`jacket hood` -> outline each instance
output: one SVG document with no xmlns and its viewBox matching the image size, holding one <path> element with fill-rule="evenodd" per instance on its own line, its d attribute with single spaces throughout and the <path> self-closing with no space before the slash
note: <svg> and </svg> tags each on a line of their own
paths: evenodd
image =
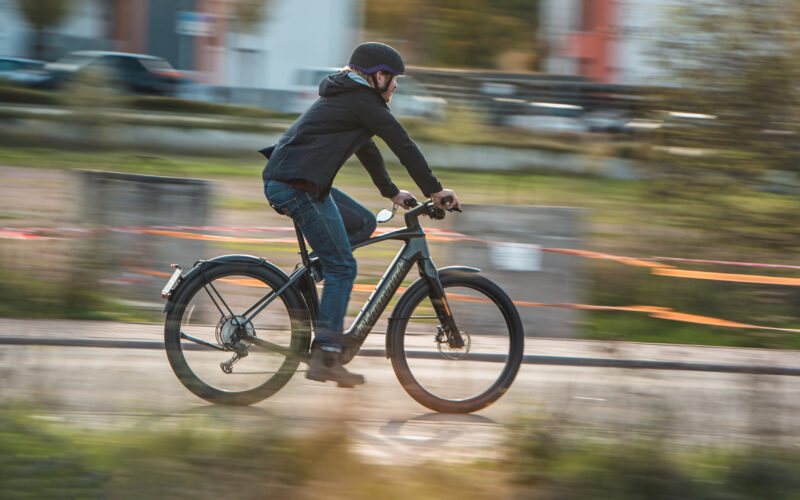
<svg viewBox="0 0 800 500">
<path fill-rule="evenodd" d="M 360 89 L 366 86 L 354 80 L 349 76 L 347 71 L 341 71 L 327 76 L 322 81 L 319 86 L 319 95 L 323 97 L 328 97 Z"/>
</svg>

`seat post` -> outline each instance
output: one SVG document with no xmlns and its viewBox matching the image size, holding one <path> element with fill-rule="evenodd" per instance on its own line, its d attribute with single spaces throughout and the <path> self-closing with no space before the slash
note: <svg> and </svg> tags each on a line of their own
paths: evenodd
<svg viewBox="0 0 800 500">
<path fill-rule="evenodd" d="M 304 266 L 308 266 L 310 261 L 307 248 L 306 246 L 304 237 L 301 231 L 295 221 L 294 225 L 298 241 L 302 262 Z"/>
</svg>

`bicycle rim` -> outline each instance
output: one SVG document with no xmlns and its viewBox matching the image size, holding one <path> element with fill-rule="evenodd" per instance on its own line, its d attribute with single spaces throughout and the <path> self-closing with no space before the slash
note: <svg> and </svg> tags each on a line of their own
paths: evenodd
<svg viewBox="0 0 800 500">
<path fill-rule="evenodd" d="M 282 285 L 281 281 L 262 269 L 243 266 L 221 266 L 204 273 L 194 286 L 188 289 L 167 328 L 167 347 L 173 369 L 186 387 L 199 396 L 211 402 L 226 404 L 251 404 L 267 397 L 285 385 L 296 370 L 307 343 L 299 316 L 297 299 L 285 292 L 250 320 L 248 311 L 264 296 Z M 265 349 L 239 334 L 243 331 L 250 335 L 279 347 L 275 349 Z M 237 351 L 241 357 L 231 363 Z"/>
<path fill-rule="evenodd" d="M 522 351 L 522 334 L 516 311 L 507 296 L 489 281 L 477 276 L 442 278 L 449 306 L 464 341 L 463 348 L 449 345 L 427 293 L 427 286 L 417 291 L 402 312 L 398 311 L 401 332 L 394 338 L 393 365 L 400 381 L 411 396 L 426 407 L 442 412 L 471 412 L 486 406 L 500 397 L 513 380 L 520 364 Z"/>
</svg>

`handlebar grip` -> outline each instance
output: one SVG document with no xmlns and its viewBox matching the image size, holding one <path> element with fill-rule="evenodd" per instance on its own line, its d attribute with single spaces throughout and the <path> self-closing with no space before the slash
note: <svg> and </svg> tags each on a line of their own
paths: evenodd
<svg viewBox="0 0 800 500">
<path fill-rule="evenodd" d="M 447 196 L 443 198 L 442 198 L 441 202 L 443 205 L 447 205 L 451 203 L 452 203 L 453 200 L 451 196 Z M 462 212 L 462 210 L 456 207 L 450 207 L 446 209 L 449 211 L 453 211 Z"/>
<path fill-rule="evenodd" d="M 419 203 L 417 199 L 412 196 L 413 197 L 407 198 L 403 201 L 404 206 L 408 208 L 412 208 L 418 205 Z"/>
</svg>

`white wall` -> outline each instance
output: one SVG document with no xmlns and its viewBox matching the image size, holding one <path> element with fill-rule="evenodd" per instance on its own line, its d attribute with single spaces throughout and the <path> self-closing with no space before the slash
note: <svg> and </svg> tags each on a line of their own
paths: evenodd
<svg viewBox="0 0 800 500">
<path fill-rule="evenodd" d="M 28 29 L 18 12 L 16 0 L 0 0 L 0 56 L 20 57 L 29 55 L 25 44 Z"/>
<path fill-rule="evenodd" d="M 580 0 L 547 0 L 540 3 L 541 32 L 548 49 L 547 58 L 544 67 L 545 72 L 554 74 L 575 75 L 578 71 L 577 60 L 565 56 L 566 43 L 568 34 L 576 32 L 579 25 L 580 15 Z"/>
<path fill-rule="evenodd" d="M 0 55 L 24 57 L 33 57 L 32 36 L 32 30 L 23 15 L 19 12 L 16 0 L 0 0 Z M 103 39 L 107 33 L 106 21 L 102 16 L 103 11 L 100 5 L 100 0 L 75 0 L 72 9 L 63 23 L 56 28 L 49 30 L 50 33 L 91 40 Z"/>
<path fill-rule="evenodd" d="M 656 44 L 664 34 L 663 26 L 668 22 L 667 6 L 676 3 L 672 0 L 619 0 L 620 26 L 620 36 L 618 40 L 618 55 L 619 77 L 620 83 L 635 85 L 659 84 L 667 74 L 654 59 L 652 54 L 657 49 Z"/>
<path fill-rule="evenodd" d="M 221 84 L 232 86 L 249 86 L 258 81 L 258 87 L 272 89 L 288 89 L 292 87 L 292 80 L 297 69 L 315 67 L 340 67 L 347 64 L 350 53 L 357 42 L 359 30 L 361 0 L 277 0 L 270 2 L 265 20 L 254 34 L 229 33 L 225 61 L 225 79 Z"/>
</svg>

